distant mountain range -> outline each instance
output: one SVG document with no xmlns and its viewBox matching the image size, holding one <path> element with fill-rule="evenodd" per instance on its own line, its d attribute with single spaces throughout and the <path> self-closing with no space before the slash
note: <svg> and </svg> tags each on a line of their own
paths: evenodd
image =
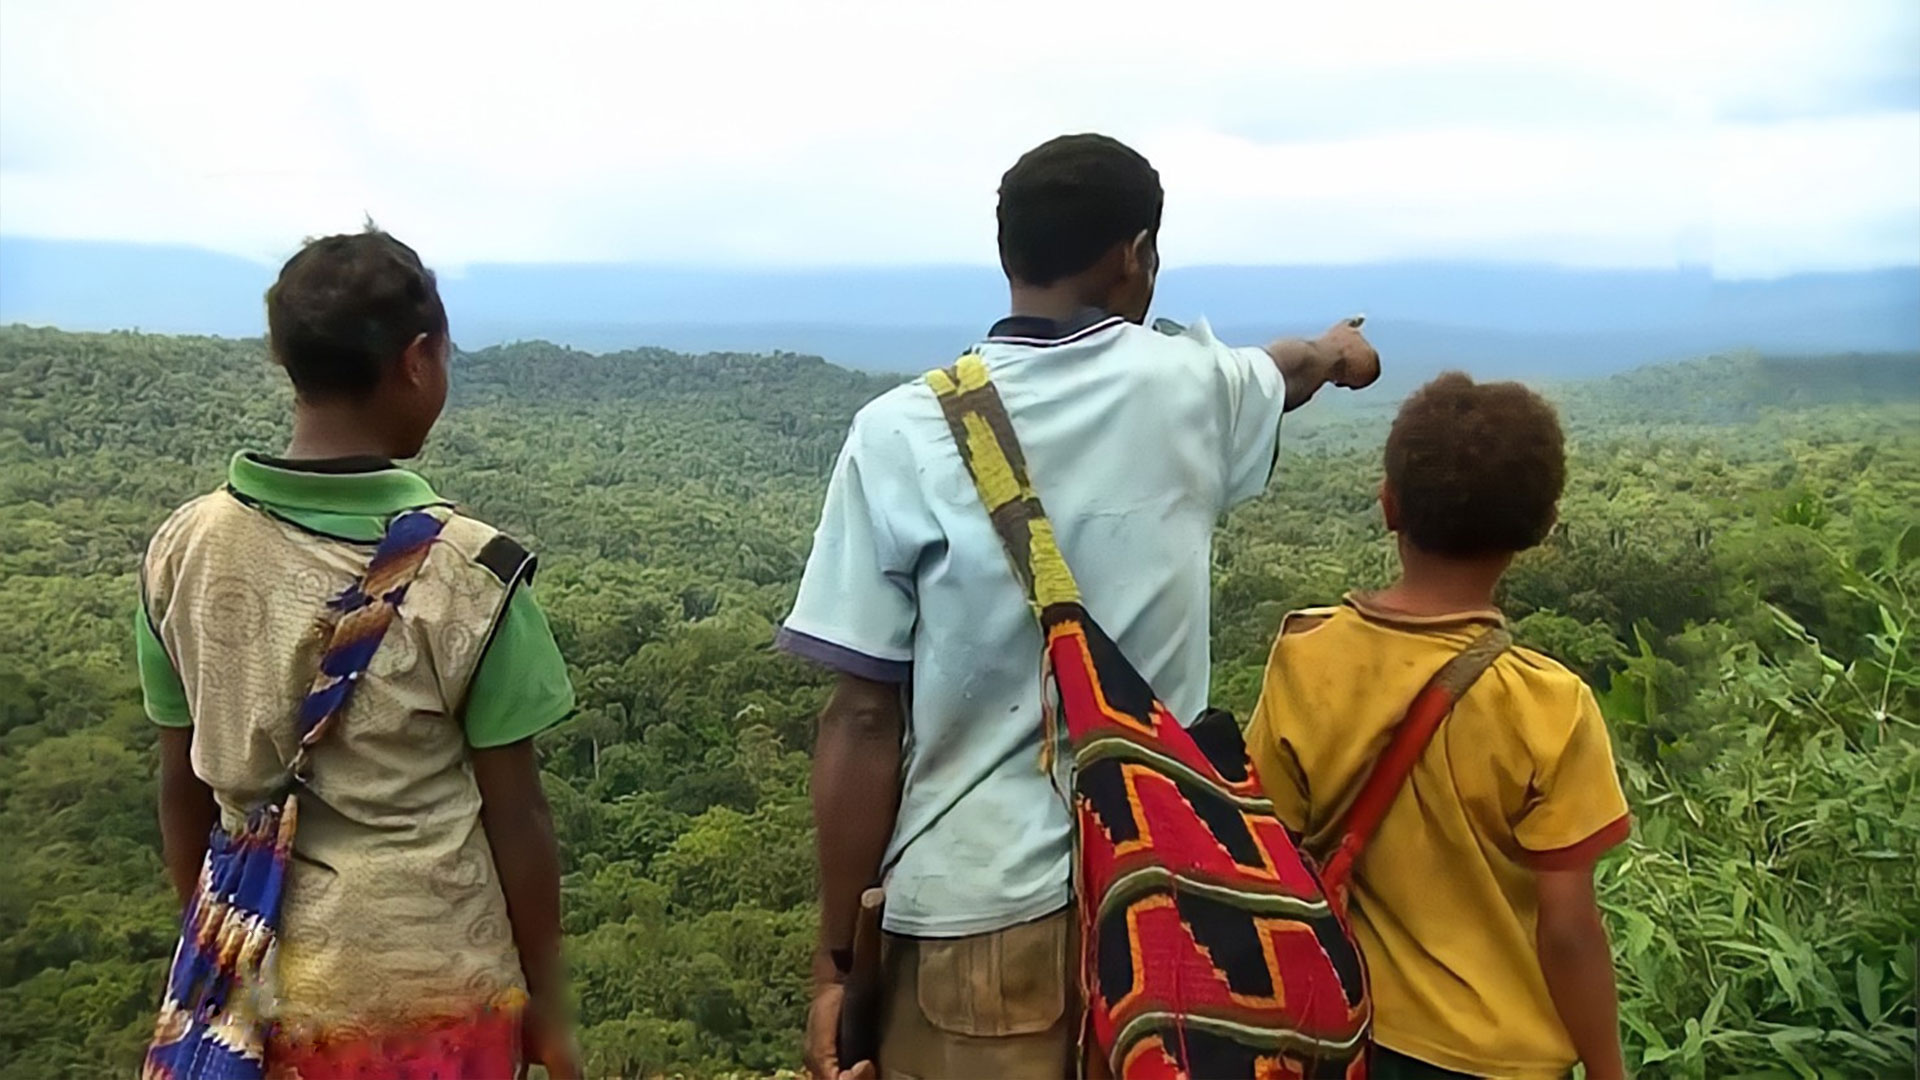
<svg viewBox="0 0 1920 1080">
<path fill-rule="evenodd" d="M 1163 275 L 1155 312 L 1185 322 L 1204 315 L 1224 338 L 1256 342 L 1283 333 L 1312 333 L 1342 315 L 1366 311 L 1372 336 L 1407 378 L 1453 364 L 1490 374 L 1581 375 L 1608 373 L 1655 361 L 1744 349 L 1776 354 L 1920 350 L 1920 267 L 1797 276 L 1768 281 L 1717 281 L 1705 270 L 1577 270 L 1534 265 L 1428 262 L 1331 267 L 1202 267 L 1169 269 Z M 442 275 L 457 341 L 466 348 L 537 338 L 598 351 L 654 345 L 685 352 L 738 351 L 806 353 L 869 370 L 916 371 L 942 362 L 984 332 L 1005 307 L 1004 282 L 992 268 L 941 267 L 736 270 L 636 265 L 484 265 Z M 192 248 L 0 237 L 0 321 L 87 330 L 134 328 L 158 332 L 258 336 L 263 330 L 261 298 L 275 267 Z"/>
</svg>

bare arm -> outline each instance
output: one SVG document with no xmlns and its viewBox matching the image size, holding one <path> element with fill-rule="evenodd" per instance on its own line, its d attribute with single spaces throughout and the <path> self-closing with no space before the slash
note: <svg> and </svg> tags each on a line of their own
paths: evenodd
<svg viewBox="0 0 1920 1080">
<path fill-rule="evenodd" d="M 1626 1076 L 1619 1039 L 1617 993 L 1609 943 L 1594 893 L 1592 865 L 1577 869 L 1542 871 L 1537 874 L 1539 909 L 1537 944 L 1541 965 L 1552 999 L 1591 1080 L 1620 1080 Z"/>
<path fill-rule="evenodd" d="M 871 1078 L 873 1063 L 837 1063 L 835 1036 L 844 992 L 831 954 L 851 949 L 859 897 L 876 879 L 898 815 L 904 713 L 900 686 L 841 675 L 819 720 L 810 785 L 814 813 L 821 896 L 820 946 L 814 960 L 815 993 L 808 1016 L 804 1054 L 809 1075 L 819 1080 L 841 1077 Z"/>
<path fill-rule="evenodd" d="M 821 889 L 821 945 L 824 950 L 850 949 L 860 894 L 874 884 L 897 817 L 904 720 L 900 686 L 841 675 L 821 716 L 812 764 L 811 785 Z"/>
<path fill-rule="evenodd" d="M 1291 411 L 1308 402 L 1320 388 L 1330 382 L 1346 388 L 1363 388 L 1376 380 L 1380 373 L 1380 357 L 1360 332 L 1361 318 L 1356 317 L 1337 324 L 1316 340 L 1283 339 L 1265 347 L 1283 376 L 1286 392 L 1284 410 Z"/>
<path fill-rule="evenodd" d="M 212 790 L 194 773 L 191 761 L 192 727 L 162 727 L 159 732 L 159 817 L 162 839 L 163 861 L 183 908 L 192 897 L 208 847 L 210 834 L 219 817 Z"/>
<path fill-rule="evenodd" d="M 473 750 L 471 759 L 482 800 L 482 821 L 494 858 L 529 995 L 528 1057 L 547 1066 L 550 1077 L 577 1076 L 577 1065 L 571 1061 L 561 954 L 560 859 L 549 806 L 541 789 L 537 758 L 530 738 L 501 747 Z"/>
</svg>

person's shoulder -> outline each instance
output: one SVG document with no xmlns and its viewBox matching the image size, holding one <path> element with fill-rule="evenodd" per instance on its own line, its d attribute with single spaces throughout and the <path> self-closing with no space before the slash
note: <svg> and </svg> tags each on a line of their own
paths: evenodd
<svg viewBox="0 0 1920 1080">
<path fill-rule="evenodd" d="M 455 511 L 429 510 L 437 516 L 445 515 L 440 533 L 420 572 L 419 587 L 408 592 L 406 611 L 442 671 L 450 702 L 468 702 L 484 661 L 505 678 L 534 687 L 550 679 L 555 668 L 564 683 L 564 669 L 548 628 L 528 587 L 533 583 L 537 562 L 533 552 L 502 530 L 481 520 Z M 472 713 L 465 713 L 470 736 L 474 731 Z M 493 720 L 492 727 L 514 722 Z M 564 708 L 571 708 L 570 692 Z"/>
<path fill-rule="evenodd" d="M 873 426 L 902 421 L 917 421 L 939 413 L 938 401 L 928 383 L 926 373 L 905 380 L 872 399 L 856 411 L 854 421 L 856 426 Z"/>
<path fill-rule="evenodd" d="M 889 389 L 857 410 L 849 427 L 848 446 L 851 451 L 882 460 L 901 459 L 910 460 L 913 448 L 931 439 L 947 437 L 945 421 L 939 402 L 923 374 Z"/>
<path fill-rule="evenodd" d="M 168 517 L 159 531 L 217 523 L 223 520 L 247 516 L 245 504 L 235 497 L 232 492 L 223 486 L 195 497 L 177 507 Z"/>
<path fill-rule="evenodd" d="M 1235 351 L 1233 347 L 1217 337 L 1207 319 L 1202 317 L 1188 324 L 1177 323 L 1167 319 L 1156 319 L 1148 326 L 1125 324 L 1114 342 L 1118 347 L 1162 358 L 1172 357 L 1195 363 L 1213 363 L 1221 353 Z"/>
<path fill-rule="evenodd" d="M 1282 638 L 1302 635 L 1321 628 L 1331 623 L 1341 616 L 1347 609 L 1334 605 L 1298 609 L 1290 612 L 1283 616 L 1279 633 Z"/>
<path fill-rule="evenodd" d="M 1512 715 L 1523 719 L 1530 730 L 1548 739 L 1562 739 L 1588 708 L 1593 696 L 1591 689 L 1580 676 L 1549 655 L 1520 645 L 1513 645 L 1497 658 L 1490 673 L 1506 699 L 1502 706 Z"/>
<path fill-rule="evenodd" d="M 169 514 L 151 536 L 148 547 L 148 558 L 161 556 L 186 546 L 190 539 L 219 527 L 228 522 L 250 518 L 247 508 L 223 487 L 196 497 L 181 505 Z"/>
<path fill-rule="evenodd" d="M 1270 668 L 1304 672 L 1319 670 L 1335 665 L 1345 665 L 1367 649 L 1378 647 L 1379 643 L 1367 640 L 1365 622 L 1351 609 L 1339 604 L 1293 610 L 1284 615 L 1274 638 L 1269 659 Z"/>
<path fill-rule="evenodd" d="M 1298 651 L 1329 649 L 1343 651 L 1352 650 L 1358 637 L 1364 636 L 1368 628 L 1366 620 L 1351 607 L 1343 604 L 1335 604 L 1297 609 L 1288 612 L 1282 618 L 1277 637 L 1279 643 Z"/>
<path fill-rule="evenodd" d="M 1156 319 L 1153 326 L 1126 325 L 1118 333 L 1109 352 L 1120 371 L 1115 373 L 1144 385 L 1167 410 L 1178 410 L 1182 401 L 1195 408 L 1215 403 L 1222 378 L 1237 386 L 1259 377 L 1262 370 L 1277 371 L 1263 349 L 1256 347 L 1236 347 L 1218 338 L 1204 317 L 1186 325 Z"/>
<path fill-rule="evenodd" d="M 479 519 L 456 512 L 446 518 L 438 539 L 439 546 L 455 555 L 457 559 L 449 560 L 463 575 L 488 578 L 500 587 L 508 588 L 531 581 L 537 566 L 537 558 L 526 546 L 499 529 Z"/>
<path fill-rule="evenodd" d="M 1577 696 L 1587 689 L 1584 680 L 1561 662 L 1547 654 L 1522 645 L 1515 644 L 1509 647 L 1495 662 L 1496 666 L 1525 681 L 1529 686 L 1561 696 Z"/>
<path fill-rule="evenodd" d="M 259 550 L 258 536 L 248 531 L 263 528 L 259 516 L 224 488 L 194 498 L 175 509 L 152 534 L 139 567 L 142 595 L 155 606 L 150 612 L 164 611 L 179 581 L 195 563 L 202 565 L 233 559 L 235 550 Z"/>
</svg>

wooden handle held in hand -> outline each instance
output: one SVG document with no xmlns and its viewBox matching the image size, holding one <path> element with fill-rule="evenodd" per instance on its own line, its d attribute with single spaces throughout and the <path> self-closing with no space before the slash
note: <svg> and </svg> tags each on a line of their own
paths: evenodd
<svg viewBox="0 0 1920 1080">
<path fill-rule="evenodd" d="M 838 1026 L 836 1058 L 841 1068 L 849 1069 L 861 1061 L 877 1061 L 879 1042 L 879 1009 L 882 993 L 882 937 L 881 924 L 885 898 L 884 890 L 876 887 L 867 890 L 861 895 L 854 933 L 852 966 L 847 979 Z"/>
</svg>

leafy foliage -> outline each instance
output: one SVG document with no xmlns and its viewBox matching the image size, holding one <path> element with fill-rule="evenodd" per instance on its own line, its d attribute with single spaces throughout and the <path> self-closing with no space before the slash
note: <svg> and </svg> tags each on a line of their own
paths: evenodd
<svg viewBox="0 0 1920 1080">
<path fill-rule="evenodd" d="M 1841 362 L 1716 359 L 1557 388 L 1576 452 L 1561 528 L 1513 572 L 1505 600 L 1523 639 L 1563 658 L 1602 690 L 1637 817 L 1635 838 L 1602 867 L 1603 898 L 1615 935 L 1631 1057 L 1646 1075 L 1894 1076 L 1911 1057 L 1920 875 L 1920 677 L 1914 647 L 1920 568 L 1920 363 L 1858 356 Z M 421 468 L 445 491 L 544 555 L 538 592 L 570 661 L 583 708 L 542 744 L 566 865 L 566 927 L 591 1069 L 601 1076 L 774 1071 L 795 1062 L 813 928 L 805 754 L 823 680 L 768 648 L 802 568 L 826 475 L 853 410 L 891 383 L 802 358 L 581 353 L 536 342 L 460 357 L 454 404 Z M 0 598 L 14 618 L 0 667 L 0 1009 L 0 1077 L 87 1076 L 124 1071 L 144 1041 L 177 917 L 163 887 L 153 812 L 152 735 L 141 716 L 128 641 L 138 553 L 168 508 L 219 483 L 232 449 L 281 445 L 289 397 L 257 342 L 0 329 Z M 1216 544 L 1215 699 L 1245 714 L 1280 613 L 1386 579 L 1393 557 L 1372 505 L 1384 402 L 1290 422 L 1276 491 L 1233 516 Z"/>
</svg>

